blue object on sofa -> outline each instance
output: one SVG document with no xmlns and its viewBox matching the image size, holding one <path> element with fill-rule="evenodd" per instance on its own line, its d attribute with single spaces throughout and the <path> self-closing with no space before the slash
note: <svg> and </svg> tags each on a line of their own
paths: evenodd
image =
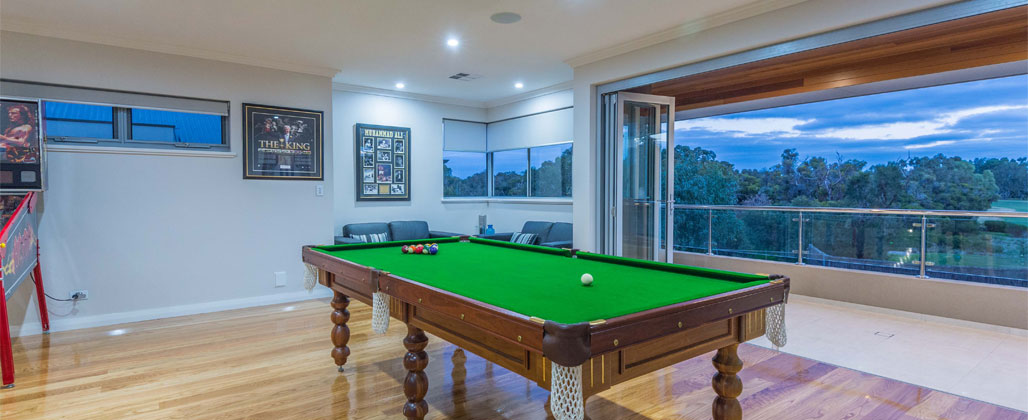
<svg viewBox="0 0 1028 420">
<path fill-rule="evenodd" d="M 386 233 L 388 241 L 399 240 L 407 240 L 426 239 L 456 236 L 461 236 L 457 233 L 438 231 L 430 231 L 427 222 L 423 221 L 394 221 L 387 223 L 357 223 L 344 225 L 342 229 L 342 235 L 335 237 L 335 244 L 343 244 L 360 243 L 363 241 L 351 237 L 351 235 L 362 235 Z"/>
</svg>

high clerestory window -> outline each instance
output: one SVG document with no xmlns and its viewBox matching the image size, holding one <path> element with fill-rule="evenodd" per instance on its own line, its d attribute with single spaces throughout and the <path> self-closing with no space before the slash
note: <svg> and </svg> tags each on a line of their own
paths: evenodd
<svg viewBox="0 0 1028 420">
<path fill-rule="evenodd" d="M 6 95 L 27 98 L 40 98 L 42 103 L 41 124 L 47 143 L 142 148 L 229 150 L 228 131 L 229 102 L 211 100 L 55 85 L 4 80 L 0 83 Z"/>
</svg>

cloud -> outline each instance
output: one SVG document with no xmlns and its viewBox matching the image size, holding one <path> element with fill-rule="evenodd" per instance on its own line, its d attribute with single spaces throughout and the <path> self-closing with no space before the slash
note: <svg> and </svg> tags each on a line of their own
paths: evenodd
<svg viewBox="0 0 1028 420">
<path fill-rule="evenodd" d="M 676 122 L 675 130 L 704 130 L 721 133 L 727 133 L 735 137 L 742 137 L 766 135 L 773 134 L 779 137 L 795 137 L 801 135 L 802 131 L 795 129 L 799 126 L 816 121 L 812 119 L 782 118 L 775 117 L 765 118 L 730 118 L 710 117 Z"/>
<path fill-rule="evenodd" d="M 929 143 L 921 144 L 915 144 L 904 146 L 904 149 L 910 150 L 915 149 L 920 149 L 929 148 L 952 144 L 957 142 L 953 140 L 944 140 L 942 141 L 937 141 Z"/>
<path fill-rule="evenodd" d="M 960 122 L 960 120 L 979 115 L 1012 110 L 1028 109 L 1028 105 L 997 105 L 995 106 L 989 106 L 979 107 L 955 111 L 942 115 L 938 120 L 947 124 L 948 125 L 954 125 Z"/>
<path fill-rule="evenodd" d="M 867 125 L 826 130 L 815 135 L 816 137 L 827 138 L 836 138 L 850 140 L 903 140 L 926 136 L 954 133 L 953 127 L 962 120 L 976 116 L 1005 111 L 1013 110 L 1028 109 L 1028 105 L 997 105 L 971 108 L 945 113 L 931 120 L 912 122 L 899 122 Z M 925 144 L 924 147 L 932 147 Z M 908 149 L 917 147 L 905 147 Z"/>
</svg>

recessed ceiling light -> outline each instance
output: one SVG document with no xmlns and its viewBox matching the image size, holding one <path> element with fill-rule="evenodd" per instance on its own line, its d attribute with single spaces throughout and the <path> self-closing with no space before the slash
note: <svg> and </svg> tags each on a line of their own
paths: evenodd
<svg viewBox="0 0 1028 420">
<path fill-rule="evenodd" d="M 457 38 L 449 38 L 447 41 L 447 45 L 451 47 L 455 47 L 459 46 L 460 42 Z"/>
<path fill-rule="evenodd" d="M 513 86 L 517 89 L 522 89 L 524 87 L 523 83 L 519 82 L 518 82 Z"/>
<path fill-rule="evenodd" d="M 502 12 L 491 15 L 490 19 L 494 22 L 502 24 L 509 24 L 517 22 L 521 20 L 521 16 L 519 14 L 510 12 Z"/>
<path fill-rule="evenodd" d="M 395 84 L 395 87 L 398 89 L 403 89 L 405 88 L 405 84 L 401 82 L 399 82 Z"/>
</svg>

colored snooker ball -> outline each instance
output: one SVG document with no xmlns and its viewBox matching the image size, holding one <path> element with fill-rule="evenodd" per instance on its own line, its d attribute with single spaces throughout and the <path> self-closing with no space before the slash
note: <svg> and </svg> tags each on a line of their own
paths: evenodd
<svg viewBox="0 0 1028 420">
<path fill-rule="evenodd" d="M 403 254 L 407 254 L 409 251 L 409 247 L 407 245 L 403 245 L 405 246 L 402 246 L 401 250 Z"/>
<path fill-rule="evenodd" d="M 438 246 L 434 244 L 429 248 L 429 253 L 433 255 L 438 253 Z"/>
<path fill-rule="evenodd" d="M 591 274 L 587 273 L 586 273 L 581 276 L 581 281 L 584 287 L 585 286 L 589 286 L 593 283 L 593 278 Z"/>
</svg>

